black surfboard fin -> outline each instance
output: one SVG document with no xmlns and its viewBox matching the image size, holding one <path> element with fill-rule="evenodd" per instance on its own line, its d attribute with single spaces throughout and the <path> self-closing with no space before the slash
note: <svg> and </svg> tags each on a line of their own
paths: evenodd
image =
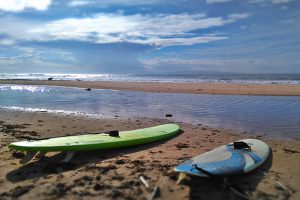
<svg viewBox="0 0 300 200">
<path fill-rule="evenodd" d="M 237 142 L 233 142 L 233 145 L 234 149 L 249 149 L 247 150 L 251 151 L 251 146 L 245 142 L 241 141 L 235 141 Z"/>
</svg>

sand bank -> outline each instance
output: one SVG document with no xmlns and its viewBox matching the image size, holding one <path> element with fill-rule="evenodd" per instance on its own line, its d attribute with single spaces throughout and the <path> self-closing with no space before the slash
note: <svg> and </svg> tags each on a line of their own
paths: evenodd
<svg viewBox="0 0 300 200">
<path fill-rule="evenodd" d="M 41 138 L 51 136 L 61 136 L 69 133 L 90 131 L 91 132 L 113 130 L 128 130 L 153 126 L 170 122 L 165 120 L 139 118 L 121 119 L 117 117 L 110 119 L 93 119 L 77 117 L 53 115 L 46 113 L 30 113 L 0 110 L 0 199 L 11 199 L 15 198 L 26 199 L 97 199 L 149 199 L 151 195 L 151 189 L 158 185 L 160 193 L 157 199 L 241 199 L 229 189 L 222 186 L 222 181 L 189 177 L 179 185 L 176 184 L 176 175 L 173 171 L 174 166 L 192 157 L 232 141 L 250 136 L 237 133 L 228 130 L 216 129 L 200 125 L 194 125 L 179 123 L 182 128 L 183 133 L 172 139 L 152 144 L 110 151 L 98 151 L 78 153 L 69 164 L 56 164 L 62 155 L 49 154 L 47 158 L 40 161 L 36 160 L 25 165 L 20 165 L 17 160 L 24 155 L 15 153 L 6 148 L 8 144 L 14 141 L 24 140 L 24 138 Z M 272 147 L 273 154 L 259 170 L 267 172 L 272 178 L 284 185 L 285 189 L 269 177 L 257 171 L 249 174 L 229 179 L 229 181 L 235 189 L 241 191 L 255 199 L 300 199 L 300 172 L 299 168 L 300 156 L 300 141 L 284 141 L 261 138 Z M 147 189 L 139 180 L 140 175 L 145 177 L 151 188 Z M 250 137 L 262 138 L 258 134 Z"/>
<path fill-rule="evenodd" d="M 280 85 L 272 84 L 268 85 L 248 84 L 240 84 L 218 83 L 169 83 L 147 82 L 110 82 L 88 81 L 55 81 L 57 80 L 49 81 L 27 80 L 0 80 L 0 84 L 13 84 L 36 85 L 49 85 L 60 86 L 75 87 L 86 88 L 107 89 L 137 91 L 153 92 L 176 93 L 206 94 L 228 94 L 251 95 L 265 95 L 298 96 L 300 95 L 300 85 Z"/>
</svg>

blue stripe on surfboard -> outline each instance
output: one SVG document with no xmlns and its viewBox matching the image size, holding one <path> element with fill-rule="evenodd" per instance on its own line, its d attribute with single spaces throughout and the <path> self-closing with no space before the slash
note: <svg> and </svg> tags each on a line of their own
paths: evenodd
<svg viewBox="0 0 300 200">
<path fill-rule="evenodd" d="M 256 154 L 255 153 L 251 151 L 247 151 L 247 153 L 253 160 L 255 164 L 256 164 L 260 162 L 261 162 L 262 159 Z"/>
</svg>

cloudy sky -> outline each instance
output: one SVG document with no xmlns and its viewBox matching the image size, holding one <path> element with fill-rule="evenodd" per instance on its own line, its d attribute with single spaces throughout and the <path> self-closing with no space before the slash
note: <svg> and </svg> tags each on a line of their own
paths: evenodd
<svg viewBox="0 0 300 200">
<path fill-rule="evenodd" d="M 300 73 L 300 0 L 294 0 L 149 0 L 145 1 L 135 0 L 75 0 L 71 1 L 57 0 L 9 0 L 0 2 L 0 73 L 42 73 L 46 72 L 57 73 L 159 73 L 211 71 L 222 72 L 267 73 Z"/>
</svg>

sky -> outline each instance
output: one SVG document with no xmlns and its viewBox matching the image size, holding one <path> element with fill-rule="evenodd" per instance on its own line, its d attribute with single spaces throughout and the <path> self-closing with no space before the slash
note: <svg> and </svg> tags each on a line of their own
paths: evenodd
<svg viewBox="0 0 300 200">
<path fill-rule="evenodd" d="M 149 73 L 153 74 L 162 73 L 194 73 L 209 72 L 260 73 L 300 73 L 300 0 L 294 0 L 149 0 L 145 1 L 121 0 L 4 0 L 0 2 L 0 73 L 111 73 L 132 74 Z"/>
</svg>

